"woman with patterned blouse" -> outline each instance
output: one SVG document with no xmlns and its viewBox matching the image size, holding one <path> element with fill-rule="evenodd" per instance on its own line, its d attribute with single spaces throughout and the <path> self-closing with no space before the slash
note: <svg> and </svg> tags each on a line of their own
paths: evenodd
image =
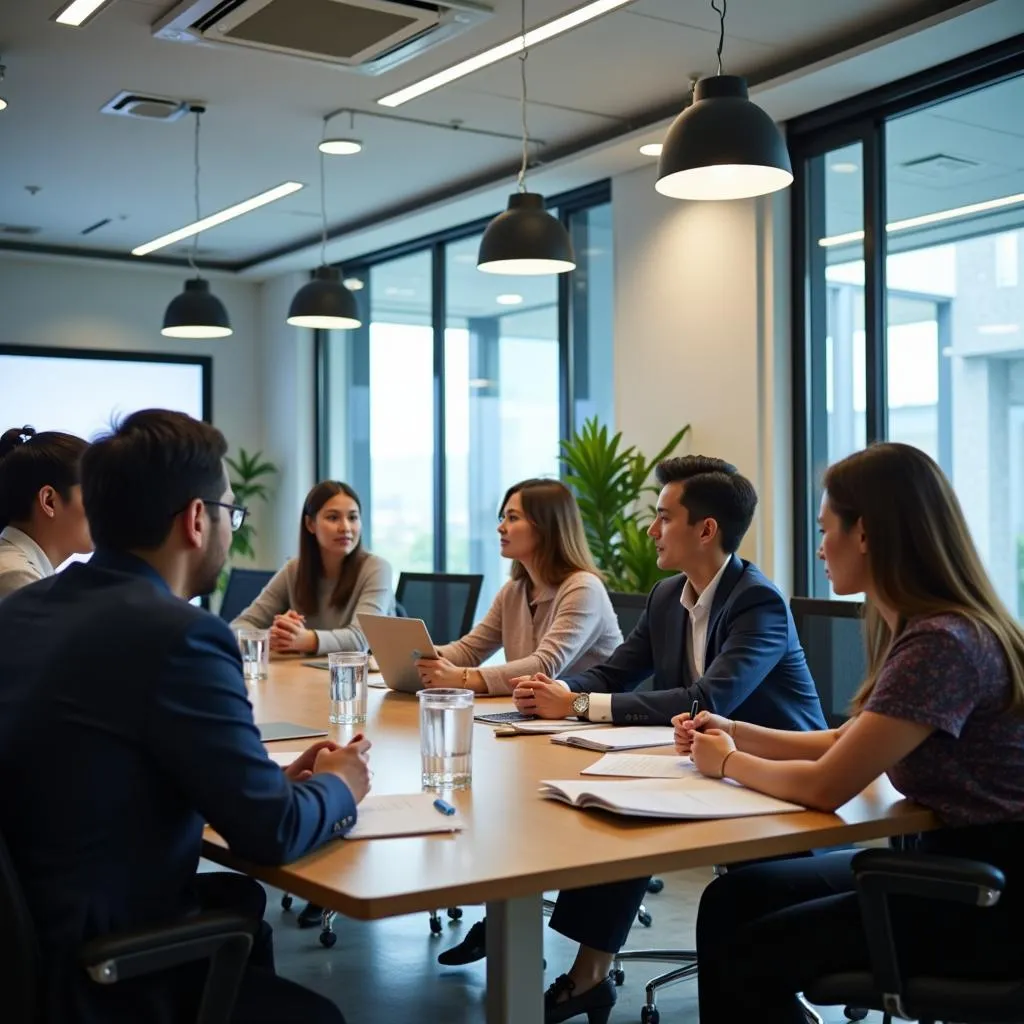
<svg viewBox="0 0 1024 1024">
<path fill-rule="evenodd" d="M 934 811 L 944 827 L 921 836 L 920 850 L 978 859 L 1001 868 L 1007 878 L 1003 896 L 992 909 L 907 898 L 894 903 L 892 918 L 905 969 L 995 978 L 1021 968 L 1020 924 L 1024 900 L 1024 632 L 1000 601 L 982 566 L 957 499 L 938 466 L 923 452 L 906 444 L 878 444 L 836 463 L 826 472 L 819 519 L 822 537 L 819 552 L 837 595 L 865 593 L 869 672 L 853 706 L 853 717 L 839 729 L 815 733 L 787 733 L 702 714 L 674 719 L 678 752 L 690 754 L 703 775 L 730 778 L 758 791 L 825 811 L 835 810 L 884 773 L 904 795 Z M 703 893 L 697 921 L 700 1024 L 756 1019 L 763 1024 L 805 1024 L 796 994 L 815 978 L 842 971 L 871 969 L 848 851 L 746 867 L 717 877 Z"/>
</svg>

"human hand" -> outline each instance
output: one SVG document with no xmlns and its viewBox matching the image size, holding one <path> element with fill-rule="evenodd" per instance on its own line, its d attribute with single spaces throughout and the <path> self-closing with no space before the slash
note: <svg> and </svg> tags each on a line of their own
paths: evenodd
<svg viewBox="0 0 1024 1024">
<path fill-rule="evenodd" d="M 688 756 L 691 752 L 694 732 L 701 732 L 710 729 L 717 729 L 732 735 L 734 730 L 734 722 L 722 716 L 715 715 L 706 711 L 700 711 L 693 720 L 688 712 L 683 713 L 672 718 L 671 723 L 674 728 L 674 740 L 677 753 Z"/>
<path fill-rule="evenodd" d="M 565 718 L 571 715 L 573 702 L 577 694 L 542 674 L 538 673 L 531 677 L 517 680 L 517 685 L 512 695 L 515 706 L 522 713 L 535 715 L 547 719 L 556 719 Z"/>
<path fill-rule="evenodd" d="M 329 740 L 321 740 L 311 745 L 290 765 L 284 769 L 286 776 L 293 781 L 304 781 L 312 776 L 317 756 L 322 749 L 331 751 L 339 749 L 339 745 Z"/>
<path fill-rule="evenodd" d="M 306 628 L 304 619 L 291 613 L 275 617 L 270 630 L 270 647 L 272 651 L 283 653 L 314 653 L 318 646 L 318 639 L 314 630 Z"/>
<path fill-rule="evenodd" d="M 737 749 L 730 734 L 719 729 L 703 732 L 693 731 L 692 761 L 702 774 L 711 778 L 722 778 L 724 764 L 727 757 Z"/>
<path fill-rule="evenodd" d="M 421 682 L 428 688 L 444 687 L 445 688 L 458 687 L 462 686 L 463 669 L 455 665 L 445 658 L 420 658 L 414 664 L 418 672 Z"/>
<path fill-rule="evenodd" d="M 350 790 L 357 805 L 365 797 L 370 788 L 370 774 L 367 755 L 372 743 L 360 733 L 355 735 L 347 745 L 330 750 L 323 749 L 315 756 L 314 773 L 326 772 L 333 774 L 342 780 Z"/>
</svg>

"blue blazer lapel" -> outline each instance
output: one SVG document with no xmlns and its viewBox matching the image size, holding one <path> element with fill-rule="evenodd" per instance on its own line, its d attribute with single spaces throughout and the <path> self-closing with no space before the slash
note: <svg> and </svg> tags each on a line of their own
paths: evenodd
<svg viewBox="0 0 1024 1024">
<path fill-rule="evenodd" d="M 716 629 L 725 606 L 733 590 L 743 573 L 743 562 L 733 553 L 720 581 L 714 599 L 708 621 L 705 650 L 705 667 L 709 665 L 718 652 L 716 638 Z"/>
</svg>

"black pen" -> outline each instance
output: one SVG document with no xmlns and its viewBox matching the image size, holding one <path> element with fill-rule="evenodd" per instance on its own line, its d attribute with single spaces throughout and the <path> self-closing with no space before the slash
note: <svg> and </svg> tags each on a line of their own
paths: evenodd
<svg viewBox="0 0 1024 1024">
<path fill-rule="evenodd" d="M 691 721 L 695 722 L 698 712 L 699 702 L 696 698 L 693 702 L 691 709 Z"/>
</svg>

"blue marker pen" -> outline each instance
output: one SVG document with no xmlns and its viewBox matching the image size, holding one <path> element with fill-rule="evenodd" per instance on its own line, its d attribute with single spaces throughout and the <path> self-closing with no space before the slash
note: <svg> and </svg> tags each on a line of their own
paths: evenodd
<svg viewBox="0 0 1024 1024">
<path fill-rule="evenodd" d="M 439 798 L 434 800 L 433 805 L 440 813 L 447 815 L 454 815 L 456 812 L 456 808 L 452 805 L 442 799 Z"/>
</svg>

